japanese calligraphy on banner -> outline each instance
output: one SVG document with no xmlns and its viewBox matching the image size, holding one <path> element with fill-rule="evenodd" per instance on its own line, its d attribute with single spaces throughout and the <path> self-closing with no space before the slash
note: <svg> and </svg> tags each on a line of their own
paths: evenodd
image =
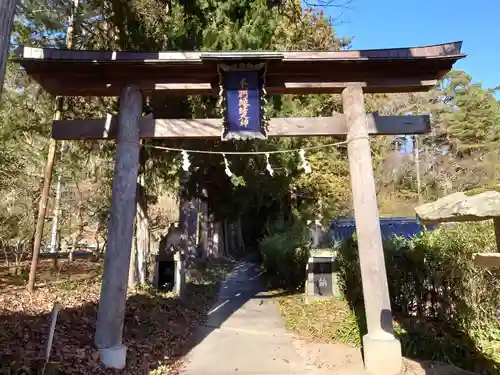
<svg viewBox="0 0 500 375">
<path fill-rule="evenodd" d="M 222 136 L 223 140 L 237 139 L 241 140 L 250 139 L 266 139 L 263 110 L 263 88 L 262 65 L 238 65 L 236 66 L 223 66 L 221 73 L 221 92 L 223 96 L 224 110 L 224 128 Z"/>
</svg>

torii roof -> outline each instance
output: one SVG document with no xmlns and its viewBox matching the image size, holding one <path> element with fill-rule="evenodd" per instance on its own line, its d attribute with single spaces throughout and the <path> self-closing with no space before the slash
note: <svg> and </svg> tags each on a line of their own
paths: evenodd
<svg viewBox="0 0 500 375">
<path fill-rule="evenodd" d="M 249 52 L 111 52 L 49 49 L 20 46 L 13 60 L 19 62 L 24 69 L 51 94 L 69 96 L 118 96 L 122 87 L 128 84 L 138 85 L 145 93 L 157 90 L 165 90 L 167 95 L 216 95 L 219 91 L 217 68 L 218 63 L 251 62 L 267 62 L 266 87 L 269 94 L 340 93 L 348 83 L 360 83 L 368 93 L 428 91 L 450 70 L 456 61 L 467 56 L 461 52 L 462 41 L 422 47 L 331 52 L 271 52 L 267 51 Z"/>
</svg>

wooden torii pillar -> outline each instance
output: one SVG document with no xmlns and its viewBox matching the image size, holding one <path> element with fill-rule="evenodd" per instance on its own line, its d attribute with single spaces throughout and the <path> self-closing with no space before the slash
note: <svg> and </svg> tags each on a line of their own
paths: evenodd
<svg viewBox="0 0 500 375">
<path fill-rule="evenodd" d="M 135 86 L 126 86 L 120 94 L 118 129 L 113 186 L 112 191 L 112 209 L 109 223 L 107 249 L 105 255 L 95 340 L 96 345 L 100 352 L 102 361 L 107 366 L 120 369 L 125 367 L 126 357 L 126 348 L 122 342 L 127 284 L 134 228 L 134 220 L 136 212 L 136 196 L 140 146 L 139 129 L 139 122 L 141 117 L 143 101 L 141 92 Z"/>
<path fill-rule="evenodd" d="M 378 208 L 372 162 L 370 142 L 366 120 L 363 90 L 361 85 L 350 84 L 342 91 L 342 102 L 348 128 L 348 158 L 357 236 L 359 256 L 368 333 L 363 338 L 363 348 L 365 367 L 375 374 L 396 374 L 400 372 L 402 364 L 401 344 L 394 336 L 390 299 L 388 287 Z"/>
</svg>

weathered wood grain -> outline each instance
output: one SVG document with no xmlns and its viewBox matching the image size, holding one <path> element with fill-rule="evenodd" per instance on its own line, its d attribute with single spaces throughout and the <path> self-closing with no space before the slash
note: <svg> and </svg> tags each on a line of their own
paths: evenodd
<svg viewBox="0 0 500 375">
<path fill-rule="evenodd" d="M 425 77 L 390 79 L 374 79 L 363 81 L 331 82 L 279 82 L 266 86 L 266 90 L 270 95 L 293 94 L 339 94 L 349 84 L 358 83 L 364 88 L 364 93 L 389 93 L 424 92 L 429 90 L 435 86 L 442 75 L 435 79 L 426 79 Z M 61 77 L 56 79 L 52 78 L 43 78 L 39 75 L 32 75 L 42 86 L 46 90 L 53 95 L 70 96 L 80 96 L 84 97 L 95 96 L 113 97 L 118 95 L 120 89 L 128 81 L 120 79 L 94 83 L 90 80 Z M 218 86 L 207 82 L 201 83 L 188 83 L 184 84 L 174 83 L 158 83 L 136 80 L 132 83 L 140 88 L 146 95 L 159 91 L 169 96 L 189 96 L 198 95 L 215 97 L 219 92 Z M 62 82 L 72 82 L 71 86 Z"/>
<path fill-rule="evenodd" d="M 347 84 L 360 84 L 367 93 L 427 91 L 447 72 L 458 59 L 466 56 L 460 52 L 461 42 L 433 46 L 379 50 L 326 52 L 270 52 L 266 51 L 248 52 L 163 52 L 153 53 L 82 51 L 20 47 L 14 60 L 19 62 L 27 72 L 49 92 L 54 95 L 79 96 L 118 96 L 123 85 L 136 85 L 146 94 L 162 89 L 166 95 L 218 95 L 218 81 L 217 64 L 221 62 L 248 60 L 267 61 L 266 86 L 269 94 L 341 93 Z"/>
<path fill-rule="evenodd" d="M 365 113 L 363 90 L 358 84 L 347 87 L 342 94 L 343 111 L 348 125 L 348 157 L 359 256 L 368 334 L 363 339 L 365 367 L 371 374 L 396 374 L 400 372 L 402 361 L 401 348 L 394 336 L 393 331 L 391 308 L 380 225 L 370 145 Z"/>
<path fill-rule="evenodd" d="M 143 116 L 140 121 L 140 137 L 144 139 L 209 138 L 217 139 L 221 137 L 222 119 L 154 119 L 149 116 Z M 314 118 L 271 118 L 269 126 L 268 137 L 315 136 L 322 136 L 343 135 L 347 134 L 347 126 L 344 115 L 338 114 L 332 117 Z M 52 131 L 52 137 L 57 140 L 92 139 L 111 139 L 116 138 L 118 117 L 109 115 L 106 119 L 86 120 L 61 120 L 53 122 Z M 376 114 L 367 114 L 366 119 L 369 135 L 417 134 L 423 134 L 430 132 L 430 119 L 428 115 L 416 116 L 380 116 Z"/>
<path fill-rule="evenodd" d="M 474 254 L 474 263 L 477 265 L 485 266 L 491 268 L 499 268 L 500 266 L 500 253 L 476 253 L 478 254 Z"/>
<path fill-rule="evenodd" d="M 128 274 L 136 209 L 136 195 L 139 160 L 140 141 L 139 136 L 139 122 L 142 110 L 142 95 L 136 87 L 128 86 L 123 89 L 120 99 L 119 126 L 115 160 L 115 173 L 112 191 L 112 205 L 108 233 L 108 244 L 105 256 L 95 340 L 97 348 L 105 350 L 122 345 L 122 339 Z"/>
<path fill-rule="evenodd" d="M 349 60 L 370 59 L 394 59 L 450 57 L 461 55 L 462 41 L 457 41 L 443 44 L 405 48 L 358 50 L 321 52 L 297 51 L 291 52 L 251 51 L 237 51 L 232 53 L 210 52 L 181 52 L 177 51 L 155 52 L 97 51 L 70 50 L 21 46 L 16 49 L 16 57 L 27 59 L 56 60 L 127 61 L 166 61 L 174 63 L 199 63 L 203 60 L 224 60 L 233 56 L 239 59 L 251 58 L 270 59 L 277 59 L 293 61 L 328 60 L 333 60 L 345 59 Z"/>
</svg>

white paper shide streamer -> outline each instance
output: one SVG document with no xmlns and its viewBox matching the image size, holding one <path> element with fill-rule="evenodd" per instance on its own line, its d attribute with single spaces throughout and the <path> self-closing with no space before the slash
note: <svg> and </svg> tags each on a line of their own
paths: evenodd
<svg viewBox="0 0 500 375">
<path fill-rule="evenodd" d="M 189 160 L 189 154 L 187 153 L 188 152 L 183 150 L 181 153 L 182 157 L 182 167 L 183 171 L 188 172 L 191 164 Z"/>
<path fill-rule="evenodd" d="M 232 173 L 229 167 L 229 164 L 227 159 L 225 155 L 226 154 L 222 154 L 224 160 L 225 168 L 225 173 L 226 173 L 228 177 L 232 177 L 233 174 Z"/>
<path fill-rule="evenodd" d="M 266 169 L 269 173 L 271 177 L 272 176 L 274 175 L 274 171 L 271 165 L 269 160 L 270 156 L 269 153 L 267 153 L 265 154 L 266 160 Z"/>
<path fill-rule="evenodd" d="M 312 171 L 311 167 L 310 167 L 308 162 L 306 159 L 305 154 L 305 150 L 303 149 L 302 148 L 299 152 L 300 157 L 302 165 L 301 163 L 301 166 L 302 168 L 306 174 L 311 173 Z"/>
</svg>

